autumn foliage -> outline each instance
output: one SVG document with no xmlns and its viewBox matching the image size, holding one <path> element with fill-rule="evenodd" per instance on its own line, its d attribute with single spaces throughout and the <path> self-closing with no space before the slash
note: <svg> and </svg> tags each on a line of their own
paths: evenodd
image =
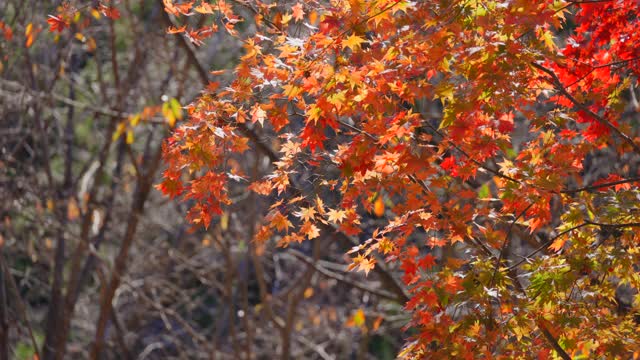
<svg viewBox="0 0 640 360">
<path fill-rule="evenodd" d="M 620 160 L 640 155 L 636 91 L 640 65 L 640 5 L 637 0 L 583 1 L 457 1 L 353 0 L 311 1 L 280 5 L 258 1 L 164 1 L 166 11 L 184 24 L 167 30 L 198 45 L 218 31 L 238 37 L 237 26 L 252 20 L 256 34 L 242 39 L 246 50 L 229 83 L 212 82 L 199 99 L 186 107 L 188 118 L 178 124 L 163 151 L 167 167 L 159 190 L 189 205 L 188 218 L 194 226 L 208 227 L 233 201 L 230 192 L 253 191 L 272 203 L 253 239 L 258 244 L 281 247 L 341 235 L 357 240 L 350 252 L 352 268 L 370 273 L 382 262 L 399 269 L 409 299 L 404 308 L 412 315 L 402 356 L 409 358 L 635 358 L 639 356 L 638 300 L 622 307 L 616 295 L 620 287 L 639 288 L 640 252 L 637 166 L 620 166 L 597 179 L 585 177 L 588 158 L 607 148 Z M 270 160 L 269 175 L 256 179 L 255 171 L 236 160 L 249 157 Z M 205 21 L 194 28 L 189 16 L 220 17 L 224 26 Z M 384 218 L 385 225 L 368 232 L 362 217 Z M 518 255 L 509 249 L 516 238 L 531 248 Z M 62 31 L 64 19 L 50 17 L 51 30 Z"/>
</svg>

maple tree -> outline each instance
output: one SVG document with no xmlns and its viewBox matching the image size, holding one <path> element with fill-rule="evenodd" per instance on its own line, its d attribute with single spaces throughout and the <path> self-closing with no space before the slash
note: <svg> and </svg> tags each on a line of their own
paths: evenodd
<svg viewBox="0 0 640 360">
<path fill-rule="evenodd" d="M 253 191 L 272 203 L 254 237 L 255 244 L 285 246 L 339 236 L 353 241 L 351 268 L 370 273 L 385 264 L 399 268 L 408 299 L 404 308 L 413 315 L 406 329 L 414 329 L 400 355 L 407 358 L 624 358 L 640 356 L 637 289 L 640 285 L 639 256 L 638 167 L 624 162 L 639 155 L 636 89 L 640 66 L 638 0 L 566 1 L 462 1 L 346 0 L 298 2 L 278 5 L 259 1 L 163 1 L 165 11 L 185 23 L 166 30 L 199 45 L 217 31 L 240 37 L 236 27 L 252 18 L 257 32 L 243 39 L 245 50 L 229 84 L 210 83 L 196 101 L 186 106 L 188 117 L 180 123 L 164 146 L 165 172 L 159 190 L 190 205 L 187 217 L 195 227 L 207 227 L 234 202 L 230 192 Z M 588 176 L 589 160 L 601 151 L 612 151 L 618 164 L 596 178 Z M 264 177 L 236 160 L 249 157 L 271 163 Z M 188 18 L 195 15 L 214 15 L 223 21 L 194 27 Z M 63 32 L 69 23 L 63 15 L 49 17 L 50 31 Z M 372 215 L 386 222 L 369 233 L 362 219 Z M 624 305 L 617 294 L 623 287 L 635 295 Z M 513 251 L 515 241 L 529 244 L 525 253 Z M 177 114 L 176 104 L 167 103 L 162 111 Z M 118 13 L 106 5 L 103 10 L 113 19 Z"/>
<path fill-rule="evenodd" d="M 339 233 L 363 240 L 351 250 L 353 267 L 369 273 L 377 260 L 399 265 L 410 296 L 405 308 L 414 315 L 410 325 L 418 334 L 409 337 L 402 355 L 409 358 L 476 357 L 524 358 L 638 356 L 637 299 L 627 311 L 616 310 L 615 290 L 623 285 L 636 289 L 640 286 L 637 196 L 637 167 L 623 166 L 602 179 L 584 179 L 585 158 L 602 149 L 612 149 L 619 158 L 640 154 L 636 121 L 624 116 L 629 93 L 638 112 L 634 91 L 640 69 L 637 0 L 606 1 L 380 1 L 338 0 L 329 2 L 304 2 L 287 8 L 257 1 L 242 3 L 254 11 L 257 33 L 244 40 L 246 52 L 234 73 L 236 79 L 220 90 L 208 90 L 188 107 L 189 119 L 176 129 L 165 148 L 166 171 L 160 189 L 169 195 L 193 202 L 188 216 L 193 224 L 205 226 L 231 202 L 227 191 L 245 186 L 248 171 L 227 161 L 250 151 L 272 161 L 271 173 L 245 187 L 276 201 L 254 239 L 260 244 L 277 238 L 279 246 Z M 166 10 L 175 15 L 218 13 L 225 17 L 228 33 L 239 20 L 230 3 L 219 1 L 215 4 L 165 1 Z M 370 236 L 361 236 L 360 218 L 369 211 L 388 220 Z M 527 254 L 512 254 L 508 248 L 516 235 L 538 247 Z M 201 42 L 202 29 L 179 31 L 196 43 Z M 431 100 L 442 105 L 442 114 L 434 118 L 428 111 Z M 298 176 L 308 171 L 315 175 L 312 180 Z M 516 142 L 515 130 L 526 135 Z"/>
</svg>

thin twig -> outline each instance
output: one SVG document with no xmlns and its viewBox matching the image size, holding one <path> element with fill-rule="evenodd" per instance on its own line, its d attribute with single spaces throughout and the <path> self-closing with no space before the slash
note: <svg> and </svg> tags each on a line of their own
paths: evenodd
<svg viewBox="0 0 640 360">
<path fill-rule="evenodd" d="M 499 271 L 500 265 L 505 253 L 506 247 L 508 243 L 513 229 L 516 223 L 535 203 L 532 202 L 514 218 L 510 225 L 504 240 L 497 260 L 496 265 L 494 270 L 489 284 L 489 289 L 493 286 L 497 272 Z"/>
<path fill-rule="evenodd" d="M 402 303 L 402 301 L 392 294 L 385 291 L 378 290 L 367 286 L 356 281 L 354 281 L 344 276 L 331 271 L 318 264 L 314 264 L 308 257 L 298 251 L 294 250 L 290 250 L 290 253 L 295 257 L 306 264 L 314 267 L 317 272 L 327 277 L 338 281 L 346 284 L 352 287 L 371 294 L 376 295 L 382 298 L 398 303 Z"/>
<path fill-rule="evenodd" d="M 514 270 L 533 256 L 546 248 L 559 238 L 565 235 L 574 230 L 579 229 L 590 224 L 586 222 L 575 226 L 560 233 L 554 237 L 548 240 L 539 247 L 527 255 L 523 257 L 523 259 L 509 267 L 507 270 L 509 272 Z"/>
</svg>

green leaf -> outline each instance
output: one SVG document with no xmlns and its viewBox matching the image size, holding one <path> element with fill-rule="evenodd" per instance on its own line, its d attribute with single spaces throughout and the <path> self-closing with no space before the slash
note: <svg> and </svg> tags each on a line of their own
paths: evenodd
<svg viewBox="0 0 640 360">
<path fill-rule="evenodd" d="M 485 199 L 489 197 L 490 195 L 490 189 L 487 183 L 485 183 L 479 188 L 478 193 L 478 198 L 481 199 Z"/>
<path fill-rule="evenodd" d="M 183 118 L 182 108 L 180 104 L 177 99 L 173 98 L 169 99 L 169 104 L 175 118 L 175 119 L 180 120 Z"/>
</svg>

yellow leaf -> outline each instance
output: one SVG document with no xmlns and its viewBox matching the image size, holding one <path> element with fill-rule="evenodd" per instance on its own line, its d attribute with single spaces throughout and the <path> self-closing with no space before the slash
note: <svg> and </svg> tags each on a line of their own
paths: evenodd
<svg viewBox="0 0 640 360">
<path fill-rule="evenodd" d="M 354 263 L 358 267 L 358 271 L 364 271 L 366 276 L 375 266 L 376 260 L 371 258 L 366 257 L 362 255 L 358 255 L 357 257 L 353 259 Z"/>
<path fill-rule="evenodd" d="M 176 122 L 176 118 L 174 113 L 171 108 L 168 102 L 164 102 L 162 106 L 162 113 L 166 120 L 168 125 L 171 127 L 174 127 Z"/>
<path fill-rule="evenodd" d="M 182 108 L 180 104 L 177 99 L 173 98 L 171 98 L 169 102 L 171 110 L 175 118 L 175 119 L 179 120 L 183 119 Z"/>
<path fill-rule="evenodd" d="M 346 326 L 351 327 L 358 327 L 360 328 L 364 326 L 366 321 L 366 317 L 364 312 L 361 308 L 357 310 L 356 310 L 351 317 L 347 320 L 346 325 Z"/>
<path fill-rule="evenodd" d="M 291 14 L 284 14 L 282 17 L 282 24 L 286 25 L 292 19 L 293 15 Z"/>
<path fill-rule="evenodd" d="M 283 90 L 284 90 L 283 94 L 288 97 L 289 100 L 291 100 L 301 93 L 303 89 L 292 84 L 288 84 L 283 86 Z"/>
<path fill-rule="evenodd" d="M 126 143 L 128 144 L 132 144 L 134 141 L 134 135 L 132 130 L 128 130 L 126 134 Z"/>
<path fill-rule="evenodd" d="M 25 43 L 25 47 L 27 48 L 31 47 L 34 41 L 38 31 L 34 31 L 33 25 L 34 24 L 30 23 L 26 26 L 25 32 L 25 36 L 26 38 Z"/>
<path fill-rule="evenodd" d="M 131 126 L 136 127 L 139 122 L 141 118 L 140 114 L 137 114 L 130 117 L 129 118 L 129 122 Z"/>
<path fill-rule="evenodd" d="M 99 11 L 97 9 L 93 8 L 92 8 L 90 12 L 92 16 L 96 19 L 100 19 L 101 15 Z"/>
<path fill-rule="evenodd" d="M 348 47 L 352 50 L 354 50 L 359 47 L 360 47 L 363 42 L 365 42 L 365 40 L 361 37 L 359 37 L 355 35 L 350 35 L 347 39 L 342 42 L 342 47 L 343 49 L 347 47 Z"/>
<path fill-rule="evenodd" d="M 330 221 L 338 224 L 342 222 L 346 217 L 346 212 L 342 210 L 338 210 L 330 209 L 327 213 L 328 220 Z"/>
<path fill-rule="evenodd" d="M 295 213 L 296 216 L 300 218 L 304 221 L 307 221 L 314 220 L 316 212 L 315 208 L 313 207 L 309 207 L 307 208 L 302 208 L 301 207 L 300 212 Z"/>
<path fill-rule="evenodd" d="M 540 36 L 544 42 L 546 47 L 550 50 L 555 50 L 556 46 L 553 38 L 553 34 L 550 31 L 546 30 L 541 30 L 540 32 Z"/>
<path fill-rule="evenodd" d="M 304 294 L 304 298 L 307 299 L 314 295 L 314 291 L 312 287 L 309 287 L 305 289 Z"/>
<path fill-rule="evenodd" d="M 224 212 L 221 217 L 220 222 L 221 229 L 222 231 L 226 231 L 228 229 L 229 221 L 229 216 L 228 212 Z"/>
</svg>

